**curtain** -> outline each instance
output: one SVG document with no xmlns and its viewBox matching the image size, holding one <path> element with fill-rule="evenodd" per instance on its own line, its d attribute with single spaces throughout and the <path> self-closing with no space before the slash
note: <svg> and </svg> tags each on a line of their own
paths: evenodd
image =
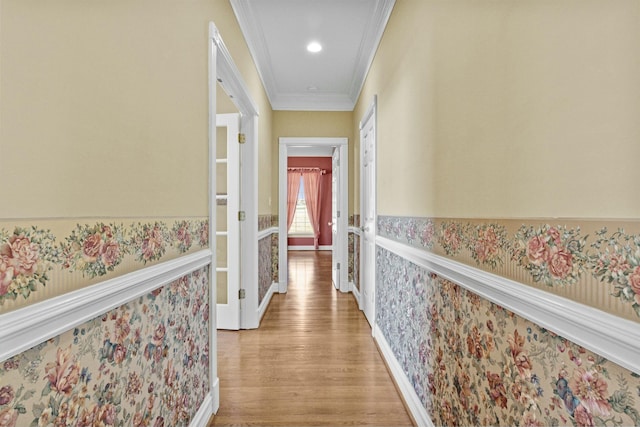
<svg viewBox="0 0 640 427">
<path fill-rule="evenodd" d="M 320 225 L 321 197 L 321 171 L 306 171 L 302 173 L 304 186 L 306 207 L 310 222 L 314 232 L 314 244 L 316 250 L 319 246 Z"/>
<path fill-rule="evenodd" d="M 300 184 L 300 172 L 292 171 L 288 171 L 287 180 L 287 231 L 289 230 L 293 222 L 298 196 Z"/>
</svg>

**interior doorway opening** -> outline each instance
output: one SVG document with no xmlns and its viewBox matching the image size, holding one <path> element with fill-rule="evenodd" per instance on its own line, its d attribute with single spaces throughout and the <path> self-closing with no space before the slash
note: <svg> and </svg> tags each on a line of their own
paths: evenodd
<svg viewBox="0 0 640 427">
<path fill-rule="evenodd" d="M 347 138 L 280 138 L 279 175 L 279 260 L 279 293 L 287 293 L 288 279 L 288 250 L 332 250 L 332 280 L 336 289 L 347 293 L 349 289 L 347 256 L 348 228 L 347 220 L 348 212 L 347 186 L 348 176 L 348 163 Z M 322 200 L 321 207 L 315 210 L 305 201 L 304 205 L 311 222 L 316 225 L 312 235 L 297 235 L 289 231 L 295 217 L 295 205 L 301 197 L 315 197 L 308 188 L 305 188 L 304 179 L 298 182 L 292 194 L 288 191 L 288 180 L 296 181 L 298 172 L 301 176 L 312 171 L 318 175 L 318 185 Z"/>
</svg>

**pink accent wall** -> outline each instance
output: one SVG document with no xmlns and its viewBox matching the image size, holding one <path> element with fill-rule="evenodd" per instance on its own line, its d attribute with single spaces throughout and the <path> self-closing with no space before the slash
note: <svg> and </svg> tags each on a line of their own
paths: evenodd
<svg viewBox="0 0 640 427">
<path fill-rule="evenodd" d="M 327 170 L 326 174 L 322 176 L 321 182 L 322 202 L 322 209 L 320 219 L 320 231 L 319 246 L 328 246 L 332 245 L 332 240 L 331 227 L 327 226 L 331 219 L 332 186 L 331 184 L 332 176 L 332 157 L 288 157 L 288 167 L 316 167 Z M 314 242 L 312 237 L 308 238 L 288 238 L 288 246 L 313 246 Z"/>
</svg>

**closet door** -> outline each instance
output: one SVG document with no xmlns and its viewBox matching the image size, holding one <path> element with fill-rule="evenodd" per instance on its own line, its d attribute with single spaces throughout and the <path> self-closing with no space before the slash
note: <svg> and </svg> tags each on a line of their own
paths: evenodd
<svg viewBox="0 0 640 427">
<path fill-rule="evenodd" d="M 217 329 L 239 330 L 240 326 L 240 306 L 239 293 L 240 273 L 239 269 L 240 249 L 239 221 L 240 181 L 239 173 L 240 169 L 238 133 L 239 135 L 239 114 L 218 114 L 216 121 L 216 211 L 217 215 L 216 234 L 216 268 L 217 290 Z"/>
</svg>

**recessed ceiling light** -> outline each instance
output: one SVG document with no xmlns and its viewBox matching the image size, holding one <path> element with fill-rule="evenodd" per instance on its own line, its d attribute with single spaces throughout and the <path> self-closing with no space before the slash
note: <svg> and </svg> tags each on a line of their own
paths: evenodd
<svg viewBox="0 0 640 427">
<path fill-rule="evenodd" d="M 316 42 L 312 42 L 307 45 L 307 50 L 312 53 L 317 53 L 321 51 L 322 50 L 322 46 L 320 43 Z"/>
</svg>

